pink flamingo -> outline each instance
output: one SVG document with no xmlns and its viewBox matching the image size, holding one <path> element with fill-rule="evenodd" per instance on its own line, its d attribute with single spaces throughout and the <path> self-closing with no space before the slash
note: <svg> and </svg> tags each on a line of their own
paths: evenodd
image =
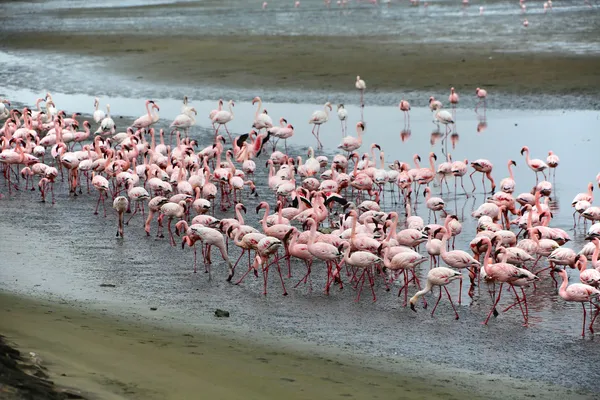
<svg viewBox="0 0 600 400">
<path fill-rule="evenodd" d="M 342 255 L 340 249 L 333 245 L 322 241 L 316 242 L 316 232 L 317 224 L 312 218 L 308 218 L 307 223 L 310 228 L 310 234 L 307 246 L 308 251 L 316 258 L 326 262 L 327 268 L 327 281 L 325 290 L 328 295 L 329 289 L 334 280 L 333 264 L 337 265 L 337 261 Z"/>
<path fill-rule="evenodd" d="M 145 103 L 147 114 L 144 115 L 135 120 L 132 126 L 138 129 L 147 129 L 152 125 L 157 122 L 152 114 L 150 110 L 150 103 L 154 107 L 159 110 L 158 106 L 154 102 L 153 100 L 147 100 Z"/>
<path fill-rule="evenodd" d="M 346 151 L 350 153 L 356 151 L 361 147 L 362 143 L 362 135 L 364 131 L 365 127 L 364 122 L 358 122 L 356 126 L 357 137 L 353 137 L 349 136 L 344 137 L 340 145 L 336 146 L 341 150 Z M 377 144 L 376 146 L 380 151 L 381 149 Z"/>
<path fill-rule="evenodd" d="M 452 162 L 451 170 L 454 177 L 455 189 L 455 195 L 457 191 L 457 178 L 460 178 L 461 183 L 461 187 L 463 188 L 464 193 L 467 197 L 469 196 L 466 191 L 464 187 L 463 180 L 464 175 L 468 172 L 467 170 L 468 160 L 466 159 L 463 161 L 456 161 Z"/>
<path fill-rule="evenodd" d="M 118 215 L 118 230 L 116 236 L 119 237 L 124 238 L 124 230 L 123 226 L 124 220 L 124 212 L 129 208 L 129 203 L 128 199 L 124 196 L 117 196 L 113 202 L 113 208 L 117 211 Z"/>
<path fill-rule="evenodd" d="M 433 211 L 434 219 L 435 223 L 437 223 L 437 216 L 436 211 L 442 211 L 443 213 L 445 207 L 445 203 L 442 198 L 438 197 L 431 197 L 431 189 L 427 186 L 424 191 L 424 196 L 426 199 L 426 205 L 430 212 L 429 219 Z"/>
<path fill-rule="evenodd" d="M 553 178 L 555 178 L 556 169 L 559 165 L 560 161 L 559 157 L 551 151 L 549 151 L 548 154 L 546 161 L 547 165 L 550 170 L 549 175 L 552 174 Z"/>
<path fill-rule="evenodd" d="M 235 104 L 233 100 L 229 100 L 228 104 L 229 108 L 229 111 L 225 110 L 221 110 L 216 113 L 212 119 L 213 127 L 216 123 L 218 125 L 215 131 L 215 138 L 217 137 L 220 126 L 224 126 L 227 133 L 231 142 L 231 135 L 228 130 L 226 124 L 233 120 L 234 118 L 233 108 Z"/>
<path fill-rule="evenodd" d="M 484 114 L 486 109 L 487 101 L 487 91 L 483 89 L 479 88 L 476 88 L 476 96 L 478 99 L 478 103 L 477 103 L 475 108 L 475 112 L 477 112 L 479 106 L 482 102 L 484 105 Z"/>
<path fill-rule="evenodd" d="M 446 232 L 441 241 L 440 256 L 443 261 L 449 266 L 458 269 L 469 268 L 480 268 L 481 264 L 469 254 L 462 250 L 457 250 L 447 251 L 447 241 L 451 236 L 450 221 L 453 219 L 459 219 L 454 215 L 448 215 L 445 220 L 445 228 Z M 459 304 L 461 304 L 462 284 L 459 291 Z"/>
<path fill-rule="evenodd" d="M 406 307 L 408 294 L 408 286 L 411 281 L 414 280 L 419 290 L 421 290 L 420 283 L 415 272 L 415 268 L 427 260 L 425 257 L 418 253 L 412 251 L 400 252 L 392 256 L 390 253 L 390 248 L 386 247 L 384 250 L 383 255 L 384 272 L 388 272 L 389 280 L 391 282 L 396 278 L 398 273 L 402 274 L 404 278 L 404 285 L 399 290 L 398 295 L 399 297 L 404 289 L 405 294 L 403 306 Z M 408 271 L 411 271 L 413 278 L 409 279 L 408 275 Z M 425 306 L 427 302 L 424 300 Z"/>
<path fill-rule="evenodd" d="M 536 176 L 536 185 L 538 182 L 538 173 L 541 172 L 546 180 L 547 178 L 544 171 L 549 166 L 545 162 L 540 159 L 530 159 L 529 147 L 525 146 L 521 150 L 521 155 L 525 154 L 527 164 L 531 170 L 535 172 Z"/>
<path fill-rule="evenodd" d="M 588 285 L 580 283 L 568 284 L 568 278 L 567 271 L 558 267 L 555 271 L 562 277 L 562 283 L 559 289 L 559 295 L 563 300 L 571 302 L 577 302 L 581 303 L 583 311 L 583 319 L 582 332 L 581 336 L 585 337 L 585 332 L 586 312 L 585 303 L 591 303 L 592 299 L 597 299 L 600 294 L 600 290 Z M 593 324 L 598 314 L 599 307 L 596 305 L 597 310 L 589 325 L 589 329 L 592 334 L 594 333 Z"/>
<path fill-rule="evenodd" d="M 455 91 L 454 87 L 451 87 L 450 92 L 451 92 L 449 96 L 449 102 L 450 102 L 452 106 L 453 112 L 454 114 L 457 105 L 459 102 L 459 97 L 457 93 Z"/>
<path fill-rule="evenodd" d="M 473 175 L 477 172 L 482 173 L 482 184 L 485 195 L 485 187 L 484 178 L 487 177 L 490 182 L 491 186 L 491 193 L 494 193 L 496 187 L 494 179 L 491 175 L 493 167 L 493 164 L 489 160 L 485 159 L 478 159 L 470 163 L 472 168 L 473 166 L 474 170 L 470 175 L 470 178 L 472 182 L 473 186 L 473 193 L 476 188 L 475 184 L 473 180 Z"/>
<path fill-rule="evenodd" d="M 348 243 L 344 243 L 342 247 L 346 246 L 346 250 L 344 254 L 344 261 L 346 265 L 355 268 L 363 269 L 362 275 L 358 278 L 356 288 L 360 284 L 358 291 L 357 297 L 355 301 L 359 301 L 361 292 L 366 278 L 368 278 L 373 296 L 373 301 L 376 302 L 376 295 L 374 289 L 374 273 L 373 268 L 377 268 L 377 265 L 383 261 L 381 258 L 370 252 L 366 251 L 354 251 L 350 255 L 351 247 Z M 336 268 L 333 274 L 335 276 L 338 272 Z"/>
<path fill-rule="evenodd" d="M 427 275 L 427 280 L 425 288 L 417 292 L 409 301 L 411 309 L 416 312 L 415 304 L 416 304 L 419 298 L 432 290 L 433 286 L 439 286 L 440 290 L 440 293 L 431 314 L 433 316 L 442 296 L 442 289 L 443 287 L 455 313 L 455 319 L 460 319 L 449 292 L 446 287 L 449 283 L 455 280 L 459 280 L 462 281 L 462 274 L 459 272 L 446 267 L 438 267 L 430 269 Z M 424 308 L 426 308 L 426 304 L 425 302 Z"/>
<path fill-rule="evenodd" d="M 410 104 L 407 100 L 402 99 L 399 104 L 399 110 L 403 112 L 405 125 L 411 126 L 410 125 L 410 117 L 409 112 L 411 109 Z"/>
<path fill-rule="evenodd" d="M 514 180 L 513 169 L 512 171 L 512 166 L 516 166 L 516 162 L 512 160 L 508 160 L 508 165 L 509 177 L 507 178 L 502 179 L 500 183 L 500 190 L 503 192 L 511 194 L 514 192 L 516 184 Z"/>
<path fill-rule="evenodd" d="M 516 267 L 510 264 L 503 262 L 492 264 L 489 263 L 492 247 L 491 240 L 485 236 L 482 240 L 487 244 L 487 250 L 484 258 L 483 271 L 485 274 L 487 280 L 493 282 L 499 282 L 500 286 L 497 298 L 493 299 L 494 301 L 492 308 L 483 324 L 486 326 L 492 314 L 496 317 L 499 314 L 496 308 L 501 298 L 503 286 L 505 283 L 509 284 L 515 294 L 518 302 L 519 300 L 518 295 L 512 283 L 518 279 L 524 278 L 528 278 L 529 274 L 524 274 Z M 527 318 L 525 313 L 522 309 L 525 324 L 527 322 Z"/>
<path fill-rule="evenodd" d="M 361 108 L 364 108 L 364 97 L 363 99 L 365 88 L 366 90 L 366 85 L 365 81 L 360 78 L 360 76 L 357 76 L 356 79 L 355 85 L 356 89 L 360 91 L 361 95 L 360 101 L 361 105 Z"/>
<path fill-rule="evenodd" d="M 313 124 L 312 134 L 315 136 L 318 142 L 319 148 L 323 147 L 319 137 L 320 126 L 328 121 L 329 114 L 328 109 L 332 112 L 332 107 L 330 102 L 326 102 L 323 110 L 318 110 L 314 112 L 309 120 L 309 124 Z M 316 134 L 315 132 L 315 128 L 317 128 Z"/>
</svg>

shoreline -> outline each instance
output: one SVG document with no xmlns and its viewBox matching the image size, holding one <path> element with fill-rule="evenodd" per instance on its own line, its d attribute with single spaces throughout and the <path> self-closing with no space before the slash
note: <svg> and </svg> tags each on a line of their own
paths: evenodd
<svg viewBox="0 0 600 400">
<path fill-rule="evenodd" d="M 366 102 L 381 103 L 380 97 L 397 92 L 396 98 L 407 97 L 415 105 L 426 105 L 427 98 L 412 99 L 411 92 L 422 91 L 433 94 L 453 85 L 461 95 L 461 105 L 473 106 L 475 101 L 474 88 L 480 86 L 489 89 L 494 106 L 533 107 L 539 102 L 560 108 L 600 108 L 597 97 L 600 92 L 600 56 L 547 53 L 524 54 L 499 52 L 493 47 L 480 45 L 400 44 L 385 38 L 354 39 L 350 45 L 343 37 L 296 36 L 282 37 L 229 35 L 225 36 L 157 36 L 88 33 L 75 35 L 57 32 L 47 32 L 41 42 L 36 32 L 0 33 L 1 51 L 37 51 L 66 55 L 76 54 L 92 58 L 114 73 L 135 81 L 153 81 L 176 85 L 195 85 L 219 87 L 223 90 L 247 89 L 300 90 L 304 92 L 354 92 L 353 78 L 359 73 L 367 81 Z M 573 97 L 558 102 L 553 97 Z M 272 49 L 276 49 L 277 57 L 273 60 Z"/>
<path fill-rule="evenodd" d="M 385 361 L 373 363 L 360 356 L 296 346 L 282 339 L 275 342 L 238 337 L 226 333 L 221 335 L 192 327 L 186 329 L 155 325 L 142 320 L 108 315 L 63 301 L 36 300 L 0 291 L 0 331 L 25 351 L 34 351 L 49 366 L 51 379 L 62 387 L 76 387 L 86 396 L 108 399 L 149 399 L 186 398 L 199 390 L 214 399 L 283 398 L 297 399 L 346 397 L 359 398 L 383 398 L 401 393 L 406 399 L 437 398 L 443 399 L 480 398 L 518 399 L 535 395 L 580 399 L 591 398 L 591 393 L 522 380 L 406 361 L 398 367 L 406 372 L 385 370 Z M 502 385 L 502 393 L 494 398 L 494 387 Z"/>
</svg>

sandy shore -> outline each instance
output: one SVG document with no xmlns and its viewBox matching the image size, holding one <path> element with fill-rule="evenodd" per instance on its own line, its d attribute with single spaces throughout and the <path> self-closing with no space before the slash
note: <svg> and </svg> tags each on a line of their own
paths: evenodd
<svg viewBox="0 0 600 400">
<path fill-rule="evenodd" d="M 348 38 L 308 36 L 279 37 L 257 36 L 216 36 L 210 37 L 97 35 L 92 33 L 77 35 L 47 32 L 40 41 L 40 34 L 23 32 L 18 34 L 0 34 L 0 48 L 59 52 L 102 57 L 115 72 L 129 75 L 138 79 L 149 79 L 177 83 L 234 87 L 266 87 L 283 89 L 326 90 L 349 90 L 357 71 L 368 80 L 369 91 L 430 90 L 454 86 L 468 98 L 476 85 L 511 94 L 554 94 L 578 96 L 597 95 L 600 91 L 600 57 L 544 53 L 528 54 L 494 52 L 494 48 L 480 46 L 431 44 L 425 45 L 403 44 L 386 37 L 354 38 L 350 44 Z"/>
<path fill-rule="evenodd" d="M 113 399 L 188 399 L 202 393 L 207 399 L 300 399 L 337 398 L 376 399 L 388 398 L 417 399 L 476 399 L 480 397 L 461 387 L 475 385 L 489 393 L 485 398 L 517 399 L 527 397 L 583 399 L 587 397 L 579 392 L 535 383 L 479 374 L 471 376 L 455 371 L 440 371 L 436 374 L 426 368 L 415 368 L 414 373 L 405 375 L 377 370 L 344 355 L 335 356 L 295 350 L 281 345 L 269 345 L 191 331 L 184 332 L 106 316 L 101 313 L 77 309 L 68 304 L 27 299 L 4 293 L 0 295 L 0 330 L 23 350 L 35 352 L 49 368 L 51 377 L 58 385 L 77 388 L 90 398 Z"/>
</svg>

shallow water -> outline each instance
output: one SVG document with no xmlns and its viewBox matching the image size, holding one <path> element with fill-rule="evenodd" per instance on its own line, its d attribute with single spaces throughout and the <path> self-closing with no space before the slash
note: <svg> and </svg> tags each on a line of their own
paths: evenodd
<svg viewBox="0 0 600 400">
<path fill-rule="evenodd" d="M 394 290 L 387 294 L 379 281 L 375 304 L 366 288 L 359 303 L 355 302 L 356 293 L 350 285 L 323 296 L 324 270 L 315 263 L 312 293 L 306 287 L 292 288 L 305 270 L 302 264 L 293 264 L 293 278 L 285 281 L 290 295 L 284 298 L 274 269 L 271 274 L 268 297 L 262 297 L 262 280 L 249 277 L 238 287 L 225 283 L 225 272 L 213 254 L 213 282 L 204 273 L 192 274 L 192 251 L 169 246 L 167 241 L 144 236 L 141 217 L 136 216 L 127 228 L 125 241 L 115 240 L 116 218 L 111 208 L 107 219 L 92 214 L 96 199 L 95 193 L 69 198 L 64 184 L 56 184 L 57 204 L 39 203 L 39 193 L 20 192 L 0 201 L 4 216 L 0 222 L 1 255 L 6 261 L 0 271 L 0 289 L 43 296 L 52 295 L 79 301 L 96 308 L 106 308 L 118 314 L 127 311 L 145 314 L 151 305 L 165 311 L 159 318 L 166 324 L 212 325 L 210 315 L 215 308 L 229 309 L 234 317 L 225 323 L 231 329 L 256 333 L 265 332 L 335 347 L 345 352 L 364 353 L 394 361 L 394 357 L 405 356 L 472 370 L 550 381 L 563 385 L 594 390 L 597 386 L 592 374 L 565 374 L 561 358 L 574 370 L 588 370 L 600 361 L 596 341 L 580 339 L 581 307 L 561 301 L 546 274 L 536 290 L 528 289 L 531 326 L 522 328 L 520 313 L 514 309 L 492 320 L 487 328 L 481 324 L 491 305 L 483 287 L 471 301 L 464 290 L 459 321 L 454 321 L 449 304 L 442 300 L 434 318 L 420 307 L 416 314 L 403 307 Z M 495 164 L 494 177 L 497 182 L 508 175 L 506 164 L 509 159 L 516 160 L 517 193 L 531 190 L 535 180 L 519 152 L 522 145 L 530 145 L 533 157 L 545 159 L 548 150 L 554 150 L 562 159 L 554 181 L 552 226 L 569 230 L 572 226 L 570 202 L 573 196 L 587 187 L 598 171 L 596 152 L 600 139 L 589 133 L 600 129 L 598 113 L 589 111 L 486 110 L 486 128 L 480 133 L 482 120 L 472 109 L 460 108 L 457 112 L 458 143 L 431 143 L 432 132 L 439 136 L 428 109 L 414 108 L 411 113 L 411 135 L 404 143 L 399 138 L 405 122 L 396 107 L 366 107 L 363 115 L 367 126 L 361 151 L 366 152 L 371 143 L 381 144 L 388 164 L 396 159 L 409 162 L 415 152 L 425 160 L 430 151 L 437 153 L 439 163 L 447 151 L 456 159 L 488 158 Z M 296 128 L 296 134 L 289 142 L 290 154 L 307 156 L 307 145 L 317 145 L 306 122 L 318 104 L 285 104 L 263 103 L 275 120 L 284 115 Z M 463 231 L 456 243 L 457 248 L 468 250 L 468 243 L 475 233 L 475 220 L 469 213 L 485 199 L 477 175 L 475 197 L 444 195 L 447 205 L 463 221 Z M 110 101 L 116 123 L 124 129 L 130 119 L 143 113 L 142 99 L 113 97 L 100 102 Z M 198 125 L 190 134 L 202 147 L 213 141 L 206 116 L 215 102 L 191 101 L 199 112 Z M 92 112 L 92 96 L 52 93 L 57 105 L 69 112 Z M 242 100 L 236 103 L 234 120 L 228 128 L 236 135 L 249 131 L 255 107 Z M 274 201 L 266 183 L 265 169 L 259 168 L 256 178 L 260 198 L 244 200 L 248 207 L 247 220 L 256 225 L 254 207 L 260 200 Z M 332 114 L 330 121 L 321 128 L 321 138 L 329 155 L 342 138 L 338 119 Z M 180 101 L 155 97 L 161 108 L 160 127 L 165 127 L 180 110 Z M 14 101 L 28 103 L 45 93 L 23 90 L 4 93 Z M 583 232 L 580 228 L 566 246 L 578 249 L 583 245 Z M 360 109 L 349 105 L 349 134 L 359 118 Z M 421 197 L 415 211 L 428 220 Z M 448 287 L 455 299 L 458 293 L 457 283 Z M 100 283 L 115 283 L 117 288 L 100 288 Z M 239 252 L 231 245 L 231 257 L 236 260 Z M 577 271 L 569 271 L 572 282 L 577 280 Z M 242 261 L 235 275 L 239 277 L 244 270 Z M 423 265 L 419 272 L 424 277 L 429 266 Z M 467 177 L 464 184 L 469 191 L 473 188 Z M 507 306 L 511 299 L 507 296 L 500 304 Z M 2 182 L 0 191 L 6 195 L 6 185 Z M 262 167 L 266 155 L 256 162 Z M 387 212 L 395 209 L 387 202 Z"/>
<path fill-rule="evenodd" d="M 54 31 L 73 32 L 92 31 L 108 33 L 139 33 L 200 35 L 215 34 L 347 36 L 349 41 L 352 36 L 384 36 L 399 43 L 458 43 L 481 44 L 492 46 L 498 51 L 541 52 L 563 52 L 577 54 L 599 54 L 600 46 L 597 40 L 600 24 L 597 5 L 592 0 L 590 7 L 582 1 L 555 1 L 552 10 L 544 14 L 543 1 L 526 2 L 526 13 L 522 11 L 517 1 L 489 1 L 473 2 L 466 8 L 457 0 L 428 1 L 429 6 L 412 7 L 408 1 L 391 1 L 389 5 L 373 6 L 365 2 L 351 1 L 343 10 L 334 3 L 328 9 L 322 0 L 302 0 L 299 8 L 293 8 L 294 1 L 271 0 L 266 10 L 261 9 L 262 0 L 196 1 L 99 1 L 91 3 L 83 1 L 50 0 L 39 2 L 0 3 L 0 9 L 4 10 L 3 31 Z M 529 19 L 529 29 L 522 28 L 523 18 Z M 480 16 L 480 6 L 485 8 Z"/>
</svg>

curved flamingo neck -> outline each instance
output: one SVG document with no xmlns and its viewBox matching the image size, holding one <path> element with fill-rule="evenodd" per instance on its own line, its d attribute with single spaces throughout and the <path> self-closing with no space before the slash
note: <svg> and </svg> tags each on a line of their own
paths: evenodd
<svg viewBox="0 0 600 400">
<path fill-rule="evenodd" d="M 559 294 L 562 298 L 566 296 L 566 289 L 568 285 L 568 276 L 566 270 L 562 269 L 559 273 L 562 279 L 562 282 L 559 288 Z"/>
<path fill-rule="evenodd" d="M 510 179 L 514 181 L 514 177 L 512 167 L 512 163 L 510 162 L 509 161 L 508 168 Z"/>
<path fill-rule="evenodd" d="M 243 216 L 241 212 L 241 204 L 237 206 L 236 205 L 235 211 L 237 219 L 240 224 L 240 225 L 244 225 L 244 220 Z"/>
<path fill-rule="evenodd" d="M 316 223 L 314 220 L 310 219 L 310 225 L 311 225 L 309 238 L 308 242 L 308 246 L 312 246 L 314 243 L 316 236 Z"/>
<path fill-rule="evenodd" d="M 413 159 L 415 166 L 416 169 L 420 168 L 420 166 L 418 160 L 418 155 L 414 155 L 416 156 L 413 156 Z"/>
<path fill-rule="evenodd" d="M 265 210 L 265 214 L 262 220 L 262 227 L 264 232 L 266 232 L 268 228 L 267 223 L 267 219 L 269 215 L 270 211 L 270 207 L 268 203 L 264 202 L 266 203 L 262 203 L 266 206 L 264 206 Z"/>
<path fill-rule="evenodd" d="M 257 104 L 258 102 L 257 108 L 255 114 L 255 119 L 258 119 L 260 112 L 261 107 L 262 109 L 262 100 L 259 98 L 258 97 Z"/>
</svg>

